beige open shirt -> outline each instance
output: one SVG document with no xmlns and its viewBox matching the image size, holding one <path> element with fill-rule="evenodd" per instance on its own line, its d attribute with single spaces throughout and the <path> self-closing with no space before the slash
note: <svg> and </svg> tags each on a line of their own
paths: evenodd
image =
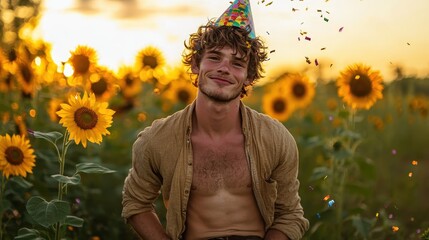
<svg viewBox="0 0 429 240">
<path fill-rule="evenodd" d="M 167 208 L 166 225 L 166 232 L 173 239 L 181 239 L 181 235 L 185 230 L 186 213 L 192 180 L 193 168 L 193 160 L 190 136 L 192 129 L 192 113 L 195 106 L 195 102 L 182 110 L 168 117 L 154 121 L 151 126 L 140 132 L 133 146 L 132 159 L 132 167 L 124 183 L 122 216 L 126 219 L 135 214 L 154 210 L 154 203 L 161 190 Z M 297 178 L 299 161 L 297 145 L 293 137 L 283 124 L 240 103 L 240 109 L 242 117 L 242 129 L 245 139 L 245 150 L 250 168 L 254 195 L 264 221 L 266 231 L 270 228 L 279 230 L 292 239 L 300 239 L 309 227 L 309 222 L 305 217 L 298 192 L 299 182 Z"/>
</svg>

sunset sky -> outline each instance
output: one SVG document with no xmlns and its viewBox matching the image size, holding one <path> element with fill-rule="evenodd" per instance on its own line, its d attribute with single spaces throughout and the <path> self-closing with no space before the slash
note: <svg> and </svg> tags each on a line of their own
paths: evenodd
<svg viewBox="0 0 429 240">
<path fill-rule="evenodd" d="M 429 19 L 429 0 L 270 0 L 260 1 L 250 0 L 257 35 L 266 41 L 270 51 L 270 60 L 265 64 L 267 79 L 283 71 L 298 71 L 326 79 L 335 78 L 348 64 L 363 63 L 369 65 L 375 70 L 379 70 L 387 82 L 395 78 L 393 68 L 400 66 L 404 69 L 404 74 L 422 77 L 429 76 L 429 27 L 425 26 Z M 230 4 L 230 0 L 160 0 L 154 1 L 135 0 L 43 0 L 42 16 L 36 35 L 53 44 L 53 56 L 55 61 L 65 61 L 78 44 L 92 47 L 97 51 L 100 63 L 115 70 L 122 64 L 132 64 L 138 51 L 149 45 L 155 46 L 163 52 L 168 64 L 173 65 L 180 63 L 184 40 L 202 24 L 206 23 L 208 19 L 219 17 Z"/>
</svg>

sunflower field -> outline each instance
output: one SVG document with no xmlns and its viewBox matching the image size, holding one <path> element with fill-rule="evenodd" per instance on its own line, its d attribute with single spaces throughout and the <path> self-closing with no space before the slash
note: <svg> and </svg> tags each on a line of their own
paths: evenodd
<svg viewBox="0 0 429 240">
<path fill-rule="evenodd" d="M 197 90 L 190 81 L 188 70 L 181 66 L 166 62 L 162 51 L 153 46 L 147 46 L 135 53 L 135 64 L 113 70 L 99 64 L 96 51 L 90 46 L 80 45 L 70 51 L 70 58 L 65 62 L 53 62 L 51 55 L 51 47 L 48 43 L 30 38 L 36 20 L 19 18 L 12 27 L 2 22 L 2 39 L 9 39 L 0 43 L 0 170 L 1 174 L 0 203 L 0 239 L 138 239 L 121 216 L 122 186 L 131 164 L 131 148 L 138 132 L 148 126 L 156 119 L 168 116 L 195 100 Z M 344 69 L 333 79 L 312 78 L 305 71 L 285 70 L 270 81 L 254 86 L 250 94 L 242 99 L 245 104 L 282 122 L 296 138 L 300 153 L 300 194 L 306 217 L 310 220 L 310 228 L 303 239 L 429 239 L 429 191 L 427 170 L 429 166 L 429 77 L 404 76 L 399 68 L 395 79 L 384 79 L 382 73 L 363 63 L 355 63 Z M 160 200 L 156 206 L 160 219 L 164 223 L 165 208 Z"/>
</svg>

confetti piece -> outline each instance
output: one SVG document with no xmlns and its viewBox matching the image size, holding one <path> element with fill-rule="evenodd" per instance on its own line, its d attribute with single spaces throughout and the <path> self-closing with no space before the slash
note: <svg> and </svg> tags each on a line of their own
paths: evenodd
<svg viewBox="0 0 429 240">
<path fill-rule="evenodd" d="M 407 45 L 410 45 L 409 41 L 408 43 L 407 41 Z"/>
<path fill-rule="evenodd" d="M 311 37 L 306 36 L 305 39 L 306 40 L 311 41 Z"/>
<path fill-rule="evenodd" d="M 306 62 L 309 64 L 311 64 L 311 62 L 309 58 L 308 57 L 304 57 L 306 58 Z"/>
<path fill-rule="evenodd" d="M 276 50 L 271 50 L 270 53 L 274 53 L 275 51 Z"/>
<path fill-rule="evenodd" d="M 300 9 L 292 8 L 292 11 L 295 12 L 299 10 Z"/>
<path fill-rule="evenodd" d="M 418 165 L 418 161 L 414 160 L 412 161 L 412 165 L 416 165 L 414 166 Z"/>
<path fill-rule="evenodd" d="M 269 35 L 271 34 L 267 31 L 265 32 Z"/>
<path fill-rule="evenodd" d="M 326 22 L 330 21 L 329 20 L 329 19 L 325 17 L 324 20 Z"/>
<path fill-rule="evenodd" d="M 323 47 L 322 46 L 321 50 L 325 50 L 327 48 Z"/>
<path fill-rule="evenodd" d="M 339 30 L 339 32 L 343 32 L 342 31 L 344 28 L 345 27 L 340 27 Z"/>
<path fill-rule="evenodd" d="M 335 201 L 334 200 L 330 200 L 328 203 L 328 207 L 332 207 L 335 203 Z"/>
<path fill-rule="evenodd" d="M 328 177 L 327 174 L 324 178 L 325 181 Z"/>
<path fill-rule="evenodd" d="M 317 59 L 315 59 L 315 65 L 318 66 L 319 64 Z"/>
<path fill-rule="evenodd" d="M 392 152 L 393 155 L 396 155 L 397 153 L 396 149 L 393 149 Z"/>
<path fill-rule="evenodd" d="M 319 220 L 321 217 L 320 213 L 317 213 L 316 216 Z"/>
<path fill-rule="evenodd" d="M 412 171 L 411 173 L 410 171 L 408 174 L 408 177 L 412 177 L 413 175 Z"/>
<path fill-rule="evenodd" d="M 273 2 L 269 2 L 271 3 L 267 3 L 266 6 L 270 6 Z"/>
<path fill-rule="evenodd" d="M 399 231 L 399 227 L 397 226 L 392 226 L 392 231 L 394 232 L 398 232 Z"/>
<path fill-rule="evenodd" d="M 377 211 L 376 216 L 377 219 L 379 217 L 379 213 Z"/>
<path fill-rule="evenodd" d="M 330 69 L 333 65 L 334 64 L 330 64 Z"/>
<path fill-rule="evenodd" d="M 330 197 L 330 195 L 326 195 L 323 199 L 325 201 L 327 201 Z"/>
</svg>

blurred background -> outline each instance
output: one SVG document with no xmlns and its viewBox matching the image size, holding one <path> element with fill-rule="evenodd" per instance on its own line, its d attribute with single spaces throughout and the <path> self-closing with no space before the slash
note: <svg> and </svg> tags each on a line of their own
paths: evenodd
<svg viewBox="0 0 429 240">
<path fill-rule="evenodd" d="M 296 138 L 300 152 L 300 192 L 305 214 L 312 224 L 304 239 L 421 239 L 428 227 L 429 193 L 427 170 L 429 166 L 429 122 L 428 117 L 429 99 L 429 29 L 421 25 L 429 19 L 426 12 L 429 6 L 428 0 L 399 1 L 363 0 L 334 1 L 330 0 L 292 1 L 251 1 L 256 34 L 268 43 L 270 60 L 265 63 L 266 74 L 243 100 L 248 105 L 281 121 Z M 11 134 L 27 135 L 28 129 L 46 132 L 63 130 L 55 113 L 70 95 L 83 90 L 93 92 L 99 101 L 108 102 L 110 108 L 116 111 L 110 133 L 100 145 L 90 143 L 87 148 L 70 147 L 66 173 L 78 162 L 98 162 L 117 172 L 106 175 L 82 175 L 82 185 L 69 187 L 66 198 L 72 203 L 73 214 L 86 220 L 82 228 L 67 228 L 67 239 L 136 239 L 121 217 L 121 194 L 123 182 L 131 165 L 131 147 L 138 132 L 158 118 L 165 117 L 189 104 L 196 97 L 196 90 L 181 62 L 184 40 L 201 25 L 218 16 L 230 5 L 229 1 L 68 0 L 0 0 L 0 135 Z M 37 157 L 33 173 L 26 178 L 29 186 L 9 182 L 3 196 L 11 204 L 3 210 L 2 239 L 13 239 L 19 229 L 33 224 L 25 209 L 26 201 L 35 194 L 54 199 L 56 183 L 49 177 L 57 172 L 58 164 L 46 143 L 29 137 Z M 368 107 L 355 109 L 348 106 L 354 101 L 353 92 L 339 93 L 348 78 L 354 79 L 357 74 L 372 83 L 381 79 L 382 89 L 366 89 L 372 97 Z M 156 205 L 163 222 L 165 210 L 160 202 Z M 369 67 L 356 72 L 356 63 Z"/>
</svg>

